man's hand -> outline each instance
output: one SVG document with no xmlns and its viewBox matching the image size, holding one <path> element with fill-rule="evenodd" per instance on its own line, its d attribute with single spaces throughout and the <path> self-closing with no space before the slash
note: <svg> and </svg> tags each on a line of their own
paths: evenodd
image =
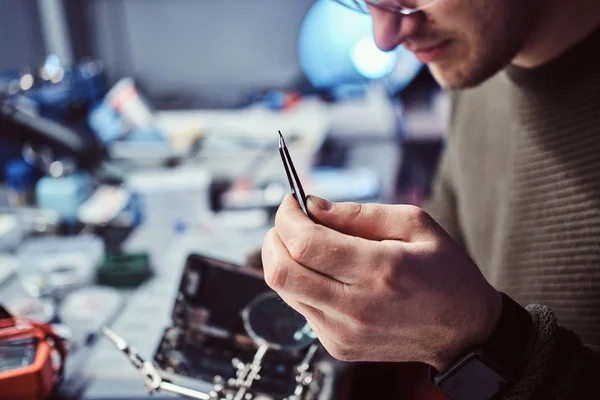
<svg viewBox="0 0 600 400">
<path fill-rule="evenodd" d="M 263 244 L 262 255 L 266 282 L 292 307 L 305 316 L 323 345 L 332 356 L 345 361 L 424 362 L 441 371 L 470 348 L 484 341 L 491 334 L 501 314 L 502 303 L 501 294 L 488 284 L 473 261 L 423 210 L 412 206 L 344 203 L 333 204 L 309 195 L 308 206 L 312 220 L 306 216 L 292 196 L 286 196 L 277 213 L 274 228 L 269 231 Z"/>
</svg>

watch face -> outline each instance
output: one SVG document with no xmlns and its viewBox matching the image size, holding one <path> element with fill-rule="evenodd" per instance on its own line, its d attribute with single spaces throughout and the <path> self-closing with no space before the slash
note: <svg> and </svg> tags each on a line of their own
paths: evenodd
<svg viewBox="0 0 600 400">
<path fill-rule="evenodd" d="M 438 387 L 443 391 L 455 397 L 462 399 L 471 399 L 475 400 L 492 398 L 502 391 L 508 383 L 506 379 L 492 368 L 476 355 L 473 355 L 450 374 L 438 383 Z"/>
</svg>

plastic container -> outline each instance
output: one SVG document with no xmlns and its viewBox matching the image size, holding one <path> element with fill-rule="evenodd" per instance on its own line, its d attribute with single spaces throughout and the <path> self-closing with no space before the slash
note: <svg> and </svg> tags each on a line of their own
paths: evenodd
<svg viewBox="0 0 600 400">
<path fill-rule="evenodd" d="M 49 323 L 56 317 L 56 306 L 54 301 L 49 298 L 37 298 L 25 295 L 20 295 L 9 298 L 4 304 L 4 305 L 9 313 L 16 317 L 26 318 L 45 323 Z"/>
<path fill-rule="evenodd" d="M 26 291 L 33 296 L 51 295 L 61 299 L 69 290 L 94 283 L 96 270 L 104 258 L 105 248 L 103 240 L 97 236 L 85 234 L 71 237 L 37 237 L 26 240 L 17 252 L 19 267 L 19 277 Z"/>
<path fill-rule="evenodd" d="M 4 214 L 0 213 L 0 253 L 5 252 L 12 252 L 21 242 L 24 235 L 24 230 L 18 215 L 8 213 Z"/>
<path fill-rule="evenodd" d="M 39 180 L 36 187 L 36 199 L 39 207 L 57 211 L 67 222 L 75 222 L 77 219 L 77 212 L 79 208 L 89 197 L 93 191 L 91 177 L 85 173 L 77 173 L 72 175 L 57 178 L 51 177 L 45 177 Z"/>
<path fill-rule="evenodd" d="M 0 287 L 6 282 L 12 278 L 16 272 L 17 268 L 17 261 L 15 257 L 11 255 L 5 254 L 0 253 Z"/>
</svg>

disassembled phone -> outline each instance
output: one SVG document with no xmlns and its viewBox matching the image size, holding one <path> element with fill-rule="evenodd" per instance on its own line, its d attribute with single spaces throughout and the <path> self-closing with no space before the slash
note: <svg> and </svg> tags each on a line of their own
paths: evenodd
<svg viewBox="0 0 600 400">
<path fill-rule="evenodd" d="M 146 386 L 149 391 L 166 391 L 186 397 L 200 399 L 261 400 L 278 399 L 303 400 L 330 399 L 335 389 L 335 362 L 322 347 L 303 317 L 284 303 L 265 283 L 260 271 L 247 267 L 242 267 L 199 255 L 190 255 L 186 263 L 172 314 L 172 326 L 166 328 L 151 362 L 145 361 L 117 334 L 107 329 L 105 333 L 146 377 Z M 205 382 L 211 388 L 207 391 L 195 390 L 171 383 L 181 377 L 185 382 Z"/>
</svg>

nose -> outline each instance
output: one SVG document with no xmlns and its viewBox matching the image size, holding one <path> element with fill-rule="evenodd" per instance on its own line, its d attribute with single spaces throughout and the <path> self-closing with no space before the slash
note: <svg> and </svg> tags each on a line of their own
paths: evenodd
<svg viewBox="0 0 600 400">
<path fill-rule="evenodd" d="M 395 48 L 410 37 L 415 35 L 419 29 L 422 22 L 422 17 L 421 13 L 406 15 L 399 13 L 392 12 L 370 5 L 369 8 L 373 22 L 375 43 L 380 50 L 385 51 L 389 51 Z"/>
</svg>

